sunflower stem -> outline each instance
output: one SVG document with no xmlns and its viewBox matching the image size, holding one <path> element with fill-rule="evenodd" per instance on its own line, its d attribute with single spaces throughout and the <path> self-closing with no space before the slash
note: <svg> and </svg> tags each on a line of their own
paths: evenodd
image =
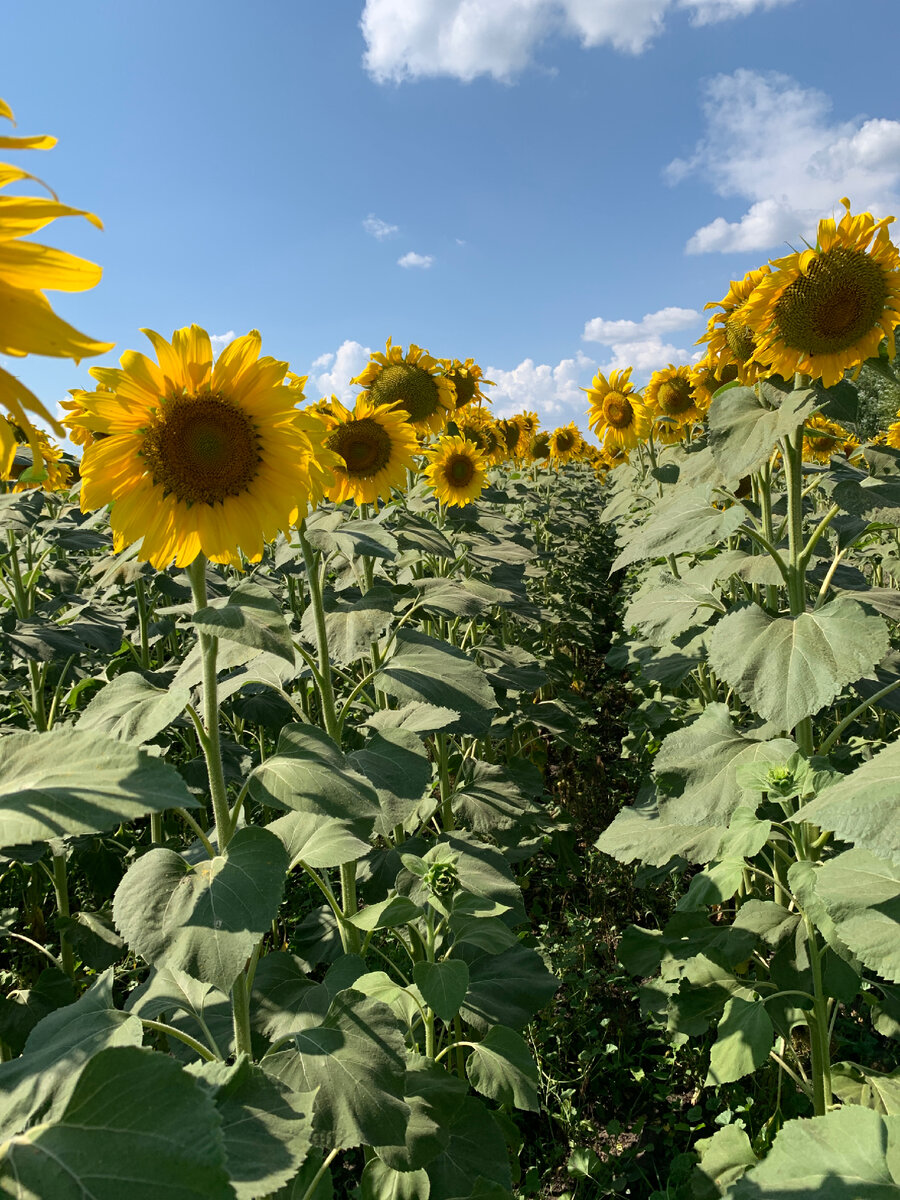
<svg viewBox="0 0 900 1200">
<path fill-rule="evenodd" d="M 203 736 L 200 740 L 206 762 L 216 829 L 216 843 L 220 855 L 226 849 L 231 833 L 231 820 L 222 760 L 219 727 L 219 708 L 217 678 L 217 661 L 218 639 L 201 631 L 198 635 L 202 664 L 203 712 Z M 208 599 L 206 580 L 206 558 L 201 552 L 186 570 L 190 580 L 195 611 L 207 607 Z"/>
<path fill-rule="evenodd" d="M 58 916 L 62 918 L 70 918 L 70 905 L 68 888 L 66 859 L 64 855 L 53 855 L 53 882 Z M 63 971 L 74 979 L 74 954 L 67 930 L 62 927 L 59 931 L 60 941 L 60 960 Z"/>
<path fill-rule="evenodd" d="M 326 629 L 320 557 L 307 540 L 304 522 L 296 528 L 306 568 L 309 596 L 315 623 L 319 670 L 317 682 L 326 732 L 340 746 L 341 728 L 337 713 Z"/>
</svg>

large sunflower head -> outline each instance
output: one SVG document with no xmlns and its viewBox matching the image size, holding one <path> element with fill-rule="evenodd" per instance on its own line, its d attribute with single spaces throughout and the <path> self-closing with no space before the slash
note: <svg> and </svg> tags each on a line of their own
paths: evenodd
<svg viewBox="0 0 900 1200">
<path fill-rule="evenodd" d="M 32 354 L 79 359 L 107 352 L 113 344 L 96 342 L 57 317 L 44 294 L 44 290 L 81 291 L 94 287 L 101 277 L 101 269 L 93 263 L 62 251 L 21 239 L 44 228 L 61 216 L 80 216 L 99 228 L 103 226 L 95 215 L 60 203 L 52 192 L 50 196 L 0 196 L 0 355 L 23 357 Z M 42 419 L 59 436 L 65 435 L 62 426 L 40 401 L 17 377 L 0 367 L 0 410 L 7 411 L 29 442 L 35 463 L 41 460 L 42 442 L 27 414 L 31 413 Z M 51 149 L 57 141 L 51 136 L 14 137 L 1 136 L 0 149 L 18 151 Z M 0 470 L 5 474 L 11 469 L 17 443 L 6 422 L 0 421 Z M 0 188 L 24 180 L 41 181 L 19 167 L 0 162 Z M 14 123 L 12 109 L 0 99 L 0 118 Z"/>
<path fill-rule="evenodd" d="M 552 453 L 551 444 L 551 435 L 545 431 L 539 431 L 529 439 L 526 452 L 526 457 L 529 462 L 536 463 L 545 463 L 549 461 Z"/>
<path fill-rule="evenodd" d="M 806 420 L 804 424 L 802 444 L 802 460 L 809 462 L 828 463 L 832 456 L 844 454 L 848 439 L 855 441 L 849 431 L 839 424 L 820 415 L 814 415 Z"/>
<path fill-rule="evenodd" d="M 632 368 L 611 371 L 608 379 L 601 371 L 595 375 L 589 388 L 584 389 L 590 398 L 589 423 L 604 447 L 616 447 L 625 450 L 632 448 L 647 437 L 650 427 L 650 417 L 647 407 L 635 389 L 630 379 Z"/>
<path fill-rule="evenodd" d="M 816 247 L 773 261 L 773 271 L 759 282 L 742 310 L 756 340 L 755 358 L 785 378 L 799 372 L 821 379 L 825 387 L 839 383 L 845 371 L 877 353 L 882 338 L 887 338 L 889 355 L 894 358 L 894 328 L 900 321 L 900 255 L 888 236 L 887 227 L 893 216 L 876 221 L 870 212 L 852 216 L 848 199 L 842 201 L 846 210 L 839 222 L 828 218 L 819 222 Z"/>
<path fill-rule="evenodd" d="M 731 281 L 728 293 L 721 301 L 706 303 L 705 309 L 717 308 L 721 310 L 708 319 L 707 331 L 697 342 L 707 344 L 708 348 L 704 361 L 720 376 L 730 367 L 736 368 L 736 376 L 744 385 L 751 385 L 768 372 L 755 358 L 755 335 L 745 319 L 744 306 L 756 287 L 769 273 L 768 265 L 748 273 L 740 280 Z"/>
<path fill-rule="evenodd" d="M 479 405 L 490 400 L 481 390 L 482 385 L 493 386 L 493 381 L 484 378 L 481 367 L 470 358 L 463 361 L 455 358 L 440 360 L 444 370 L 444 377 L 453 385 L 455 394 L 455 407 L 457 411 L 471 404 Z"/>
<path fill-rule="evenodd" d="M 375 405 L 365 392 L 357 396 L 353 410 L 347 408 L 333 395 L 328 413 L 321 414 L 327 432 L 326 447 L 338 457 L 338 465 L 333 468 L 335 481 L 329 492 L 330 498 L 337 503 L 353 498 L 357 505 L 389 499 L 392 488 L 405 486 L 407 469 L 414 470 L 418 443 L 415 430 L 406 418 L 404 411 L 392 405 Z"/>
<path fill-rule="evenodd" d="M 691 369 L 686 365 L 676 366 L 670 363 L 667 368 L 654 372 L 644 392 L 644 399 L 651 413 L 676 419 L 685 425 L 699 419 L 701 414 L 697 405 L 693 387 Z"/>
<path fill-rule="evenodd" d="M 536 433 L 540 427 L 541 422 L 538 413 L 525 410 L 516 417 L 522 431 L 528 438 Z"/>
<path fill-rule="evenodd" d="M 3 475 L 4 480 L 12 484 L 11 490 L 17 493 L 39 488 L 51 492 L 66 491 L 72 482 L 72 470 L 62 459 L 62 451 L 40 427 L 34 427 L 33 433 L 37 440 L 40 452 L 36 457 L 30 449 L 31 438 L 8 416 L 3 423 L 9 428 L 3 431 L 13 437 L 16 447 L 12 462 Z"/>
<path fill-rule="evenodd" d="M 483 455 L 475 445 L 461 437 L 446 435 L 427 451 L 428 462 L 424 473 L 438 500 L 448 505 L 464 506 L 479 496 L 485 484 L 487 463 Z"/>
<path fill-rule="evenodd" d="M 456 393 L 452 383 L 446 376 L 443 364 L 412 343 L 405 355 L 401 346 L 394 346 L 389 337 L 385 353 L 375 352 L 365 370 L 352 381 L 366 389 L 369 401 L 374 407 L 395 406 L 402 410 L 406 419 L 421 433 L 440 432 L 446 425 L 449 415 L 456 408 Z"/>
<path fill-rule="evenodd" d="M 110 522 L 121 546 L 143 539 L 139 556 L 161 569 L 171 563 L 186 567 L 202 552 L 212 561 L 240 564 L 240 553 L 253 560 L 260 558 L 265 541 L 290 528 L 292 515 L 304 511 L 310 492 L 308 437 L 298 425 L 293 390 L 282 386 L 288 364 L 259 356 L 261 337 L 255 330 L 225 346 L 215 363 L 208 333 L 196 325 L 174 332 L 171 343 L 152 330 L 145 330 L 158 360 L 130 350 L 121 357 L 121 369 L 92 368 L 91 373 L 102 387 L 78 397 L 85 414 L 69 424 L 103 437 L 85 449 L 82 465 L 81 505 L 84 511 L 111 503 Z"/>
<path fill-rule="evenodd" d="M 558 427 L 551 433 L 549 438 L 550 452 L 553 459 L 563 465 L 579 455 L 582 442 L 581 434 L 573 421 L 564 427 Z"/>
<path fill-rule="evenodd" d="M 696 406 L 700 413 L 705 415 L 708 411 L 714 395 L 722 386 L 738 379 L 738 367 L 736 363 L 716 364 L 707 355 L 691 369 L 691 382 Z"/>
</svg>

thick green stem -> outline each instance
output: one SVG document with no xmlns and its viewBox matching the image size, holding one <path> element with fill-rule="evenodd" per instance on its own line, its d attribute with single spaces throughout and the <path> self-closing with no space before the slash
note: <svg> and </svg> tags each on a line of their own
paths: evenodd
<svg viewBox="0 0 900 1200">
<path fill-rule="evenodd" d="M 819 946 L 815 928 L 811 920 L 805 917 L 808 950 L 813 980 L 814 1007 L 808 1025 L 810 1038 L 814 1115 L 818 1116 L 825 1115 L 832 1103 L 832 1099 L 828 1002 L 824 986 L 822 967 L 822 952 Z"/>
<path fill-rule="evenodd" d="M 787 488 L 789 558 L 788 593 L 791 616 L 797 616 L 807 611 L 804 551 L 802 526 L 803 506 L 802 475 L 802 428 L 798 428 L 793 437 L 786 437 L 781 441 Z M 805 716 L 794 729 L 794 736 L 800 750 L 807 757 L 813 754 L 814 748 L 811 719 Z"/>
<path fill-rule="evenodd" d="M 199 640 L 202 661 L 203 721 L 201 744 L 206 761 L 216 829 L 218 853 L 223 853 L 230 839 L 231 824 L 220 744 L 217 674 L 217 661 L 218 639 L 200 631 Z M 206 607 L 208 600 L 206 584 L 206 559 L 201 553 L 188 568 L 195 610 Z"/>
<path fill-rule="evenodd" d="M 451 832 L 455 827 L 455 819 L 452 807 L 452 791 L 449 770 L 449 752 L 447 735 L 443 733 L 435 733 L 435 744 L 439 775 L 441 816 L 444 832 Z"/>
<path fill-rule="evenodd" d="M 242 971 L 238 976 L 233 986 L 231 995 L 234 1038 L 236 1055 L 245 1054 L 252 1059 L 252 1044 L 250 1022 L 250 1011 L 248 982 L 246 974 Z"/>
<path fill-rule="evenodd" d="M 68 889 L 66 859 L 64 855 L 53 855 L 53 880 L 58 916 L 67 919 L 70 915 L 70 906 Z M 60 942 L 60 959 L 63 971 L 71 977 L 74 977 L 74 954 L 67 930 L 63 928 L 59 929 Z"/>
<path fill-rule="evenodd" d="M 148 670 L 151 665 L 150 660 L 148 634 L 148 627 L 149 607 L 147 603 L 145 587 L 142 579 L 138 578 L 135 582 L 138 614 L 140 649 L 140 662 L 143 669 Z"/>
<path fill-rule="evenodd" d="M 356 891 L 356 862 L 341 864 L 340 869 L 342 912 L 345 919 L 353 916 L 358 910 L 358 905 Z M 358 953 L 360 948 L 360 937 L 359 932 L 353 925 L 346 925 L 346 947 L 348 953 Z"/>
<path fill-rule="evenodd" d="M 341 729 L 336 707 L 326 629 L 320 560 L 318 554 L 310 544 L 301 523 L 297 531 L 307 573 L 307 579 L 316 632 L 319 669 L 317 681 L 326 733 L 340 745 Z"/>
</svg>

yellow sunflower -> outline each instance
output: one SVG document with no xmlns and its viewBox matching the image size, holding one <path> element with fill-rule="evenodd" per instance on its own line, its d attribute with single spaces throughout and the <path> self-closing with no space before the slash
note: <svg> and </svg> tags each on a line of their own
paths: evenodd
<svg viewBox="0 0 900 1200">
<path fill-rule="evenodd" d="M 541 424 L 539 415 L 534 412 L 526 411 L 517 415 L 516 419 L 523 433 L 528 437 L 533 436 L 538 430 Z"/>
<path fill-rule="evenodd" d="M 682 441 L 686 432 L 686 425 L 681 419 L 675 416 L 664 414 L 658 414 L 652 421 L 652 435 L 655 441 L 665 445 L 675 444 Z"/>
<path fill-rule="evenodd" d="M 526 459 L 533 463 L 546 463 L 551 457 L 551 435 L 544 430 L 533 435 L 528 442 L 526 453 Z"/>
<path fill-rule="evenodd" d="M 621 465 L 629 462 L 629 451 L 619 445 L 613 444 L 603 446 L 601 452 L 603 460 L 609 470 L 612 470 Z"/>
<path fill-rule="evenodd" d="M 644 400 L 651 413 L 678 419 L 682 424 L 686 425 L 700 419 L 701 413 L 697 405 L 692 385 L 691 368 L 685 365 L 675 366 L 670 363 L 667 368 L 654 372 L 644 391 Z"/>
<path fill-rule="evenodd" d="M 464 506 L 479 496 L 485 485 L 487 464 L 483 455 L 475 445 L 461 437 L 445 436 L 427 451 L 428 464 L 425 469 L 425 475 L 434 492 L 436 498 L 447 505 Z"/>
<path fill-rule="evenodd" d="M 51 192 L 51 197 L 0 196 L 0 355 L 23 357 L 32 354 L 79 359 L 108 351 L 114 344 L 94 342 L 55 314 L 43 290 L 82 291 L 93 287 L 100 280 L 101 268 L 69 253 L 20 239 L 41 229 L 60 216 L 82 216 L 98 228 L 103 228 L 95 215 L 60 203 Z M 28 439 L 36 464 L 40 461 L 42 444 L 26 413 L 32 413 L 47 422 L 60 437 L 64 429 L 36 396 L 15 376 L 0 367 L 0 408 L 5 409 Z M 48 136 L 26 137 L 4 136 L 0 138 L 0 150 L 51 149 L 57 140 Z M 7 472 L 15 453 L 16 442 L 6 422 L 0 422 L 0 468 Z M 0 164 L 0 188 L 26 179 L 42 183 L 26 171 L 8 164 Z M 0 117 L 14 123 L 12 109 L 0 99 Z"/>
<path fill-rule="evenodd" d="M 871 440 L 873 444 L 885 444 L 895 449 L 900 450 L 900 421 L 890 424 L 887 430 L 881 433 Z"/>
<path fill-rule="evenodd" d="M 394 346 L 389 337 L 385 353 L 375 352 L 363 372 L 351 382 L 365 388 L 370 403 L 374 406 L 395 406 L 401 409 L 406 419 L 420 432 L 440 432 L 446 425 L 449 415 L 456 408 L 456 391 L 444 372 L 444 365 L 412 343 L 404 356 L 402 346 Z"/>
<path fill-rule="evenodd" d="M 802 447 L 802 456 L 804 461 L 811 462 L 828 463 L 833 455 L 839 455 L 845 452 L 845 445 L 849 439 L 854 440 L 848 430 L 839 424 L 820 415 L 814 415 L 806 420 L 804 424 Z"/>
<path fill-rule="evenodd" d="M 630 381 L 632 368 L 611 371 L 608 380 L 601 371 L 595 375 L 589 388 L 583 389 L 590 398 L 589 423 L 606 450 L 608 446 L 626 450 L 634 447 L 648 436 L 650 425 L 650 415 L 646 406 Z"/>
<path fill-rule="evenodd" d="M 89 415 L 83 399 L 94 394 L 83 389 L 69 389 L 70 400 L 60 401 L 60 408 L 65 411 L 61 419 L 69 439 L 73 444 L 84 447 L 90 445 L 97 439 L 94 433 L 80 424 L 81 420 Z M 110 392 L 109 388 L 98 384 L 97 391 Z"/>
<path fill-rule="evenodd" d="M 745 319 L 744 306 L 756 287 L 769 273 L 769 266 L 748 272 L 741 280 L 731 281 L 728 293 L 721 301 L 706 303 L 705 309 L 717 308 L 722 309 L 709 319 L 706 332 L 696 344 L 707 343 L 708 349 L 704 360 L 711 369 L 722 377 L 727 367 L 736 367 L 736 377 L 745 385 L 751 385 L 769 372 L 755 359 L 755 336 Z"/>
<path fill-rule="evenodd" d="M 558 427 L 550 434 L 549 441 L 551 455 L 554 460 L 561 464 L 567 463 L 578 455 L 582 440 L 580 432 L 575 424 L 571 422 L 566 427 Z"/>
<path fill-rule="evenodd" d="M 486 416 L 478 417 L 484 410 L 477 408 L 471 408 L 455 420 L 460 436 L 476 445 L 489 463 L 500 462 L 505 456 L 505 442 L 501 437 L 496 424 Z"/>
<path fill-rule="evenodd" d="M 527 444 L 527 437 L 520 416 L 500 420 L 495 424 L 500 438 L 501 461 L 508 458 L 514 460 L 523 454 Z"/>
<path fill-rule="evenodd" d="M 406 470 L 415 470 L 416 464 L 414 456 L 419 449 L 416 433 L 403 410 L 393 405 L 374 405 L 365 392 L 358 396 L 352 412 L 333 395 L 328 411 L 320 415 L 327 431 L 326 447 L 340 459 L 334 470 L 335 482 L 329 490 L 329 497 L 338 504 L 352 498 L 357 505 L 390 498 L 392 488 L 403 488 L 406 482 Z"/>
<path fill-rule="evenodd" d="M 139 556 L 159 568 L 189 565 L 201 552 L 214 561 L 240 565 L 240 552 L 254 561 L 262 555 L 265 541 L 290 528 L 292 515 L 304 510 L 311 487 L 305 464 L 312 448 L 298 424 L 292 389 L 282 386 L 288 364 L 260 356 L 261 335 L 254 330 L 224 347 L 215 363 L 207 332 L 196 325 L 174 332 L 171 344 L 153 330 L 145 330 L 159 362 L 131 350 L 121 356 L 121 369 L 91 368 L 102 389 L 78 397 L 86 414 L 70 424 L 106 436 L 86 447 L 81 467 L 83 511 L 111 503 L 110 523 L 121 546 L 143 539 Z"/>
<path fill-rule="evenodd" d="M 786 379 L 797 371 L 821 379 L 826 387 L 840 382 L 845 372 L 877 353 L 882 337 L 887 339 L 889 357 L 894 358 L 894 328 L 900 321 L 900 255 L 888 236 L 887 227 L 893 216 L 876 221 L 870 212 L 851 215 L 849 200 L 841 200 L 846 210 L 838 223 L 832 218 L 819 221 L 816 247 L 772 261 L 773 270 L 758 283 L 742 312 L 756 339 L 755 357 Z"/>
<path fill-rule="evenodd" d="M 459 410 L 473 403 L 479 405 L 485 402 L 490 403 L 490 399 L 481 390 L 482 385 L 493 386 L 493 381 L 486 379 L 479 365 L 470 358 L 463 361 L 453 358 L 440 360 L 444 370 L 444 377 L 453 384 L 455 392 L 455 409 Z"/>
<path fill-rule="evenodd" d="M 69 466 L 62 461 L 62 449 L 53 443 L 45 432 L 39 428 L 32 430 L 40 446 L 40 455 L 36 459 L 23 447 L 31 439 L 11 418 L 7 417 L 8 430 L 2 431 L 6 437 L 11 434 L 18 449 L 9 468 L 4 473 L 4 478 L 12 483 L 12 491 L 16 493 L 38 488 L 52 492 L 67 490 L 72 481 L 72 472 Z M 37 472 L 31 471 L 35 463 L 39 464 Z M 40 478 L 29 478 L 33 473 Z"/>
<path fill-rule="evenodd" d="M 691 369 L 691 383 L 693 390 L 695 404 L 700 413 L 704 415 L 708 412 L 712 399 L 716 392 L 726 384 L 735 381 L 738 377 L 738 366 L 734 362 L 721 365 L 713 363 L 708 355 Z"/>
</svg>

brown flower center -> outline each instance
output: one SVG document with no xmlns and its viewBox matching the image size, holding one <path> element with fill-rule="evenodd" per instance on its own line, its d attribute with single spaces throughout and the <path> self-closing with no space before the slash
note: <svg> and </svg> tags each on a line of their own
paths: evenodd
<svg viewBox="0 0 900 1200">
<path fill-rule="evenodd" d="M 463 489 L 471 483 L 475 475 L 476 465 L 470 455 L 462 453 L 455 453 L 448 458 L 444 469 L 447 480 L 454 488 Z"/>
<path fill-rule="evenodd" d="M 788 346 L 812 355 L 836 353 L 848 348 L 876 327 L 882 317 L 888 290 L 880 265 L 863 251 L 838 246 L 816 257 L 805 274 L 799 277 L 787 287 L 775 306 L 775 321 L 783 341 Z"/>
<path fill-rule="evenodd" d="M 406 412 L 409 420 L 414 424 L 423 422 L 435 414 L 441 406 L 438 386 L 431 374 L 418 366 L 404 362 L 389 364 L 383 368 L 368 389 L 370 398 L 375 405 L 397 405 Z"/>
<path fill-rule="evenodd" d="M 604 401 L 603 408 L 606 423 L 617 429 L 624 429 L 630 427 L 634 420 L 634 411 L 630 402 L 624 394 L 618 393 L 610 393 Z"/>
<path fill-rule="evenodd" d="M 371 478 L 388 465 L 391 459 L 392 443 L 388 432 L 375 418 L 367 417 L 342 423 L 332 430 L 326 441 L 328 447 L 344 459 L 348 476 Z"/>
<path fill-rule="evenodd" d="M 690 409 L 694 401 L 692 388 L 690 382 L 679 375 L 662 383 L 657 392 L 657 402 L 662 413 L 672 416 L 678 416 Z"/>
<path fill-rule="evenodd" d="M 755 346 L 752 330 L 745 325 L 738 314 L 739 310 L 727 317 L 724 324 L 726 344 L 734 357 L 741 363 L 745 362 L 752 358 Z"/>
</svg>

